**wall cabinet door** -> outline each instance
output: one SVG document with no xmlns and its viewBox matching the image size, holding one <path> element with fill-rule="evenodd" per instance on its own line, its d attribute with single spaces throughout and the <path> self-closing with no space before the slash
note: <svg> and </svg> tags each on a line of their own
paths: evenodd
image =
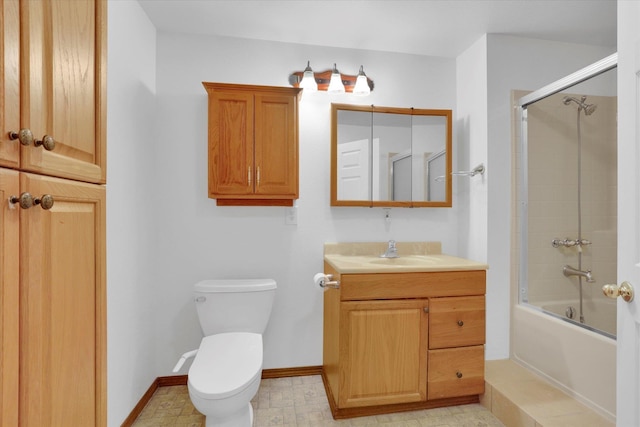
<svg viewBox="0 0 640 427">
<path fill-rule="evenodd" d="M 255 94 L 255 164 L 257 177 L 255 188 L 255 193 L 262 196 L 273 195 L 293 199 L 298 197 L 298 163 L 297 98 L 290 95 L 273 95 Z"/>
<path fill-rule="evenodd" d="M 226 92 L 216 91 L 209 94 L 209 193 L 210 197 L 246 196 L 254 194 L 253 185 L 255 177 L 254 164 L 253 118 L 254 112 L 253 94 L 248 92 Z"/>
<path fill-rule="evenodd" d="M 209 136 L 209 171 L 208 175 L 209 197 L 217 199 L 217 205 L 293 205 L 293 200 L 298 198 L 298 107 L 299 88 L 288 88 L 212 83 L 204 83 L 209 96 L 208 130 Z"/>
<path fill-rule="evenodd" d="M 0 168 L 0 198 L 2 205 L 0 212 L 0 426 L 18 426 L 18 390 L 19 356 L 19 313 L 17 308 L 19 303 L 19 271 L 18 267 L 19 245 L 19 210 L 8 203 L 9 197 L 19 193 L 19 172 Z"/>
<path fill-rule="evenodd" d="M 106 24 L 107 1 L 103 0 L 81 0 L 67 1 L 29 0 L 20 2 L 21 60 L 21 128 L 30 130 L 34 140 L 30 145 L 20 145 L 21 169 L 29 171 L 95 183 L 104 183 L 106 179 Z M 45 145 L 34 146 L 45 140 L 45 134 L 53 138 L 54 146 Z"/>
<path fill-rule="evenodd" d="M 383 301 L 348 302 L 342 303 L 340 339 L 342 348 L 340 354 L 340 375 L 341 381 L 338 406 L 342 408 L 425 401 L 427 382 L 427 355 L 428 325 L 427 300 L 387 300 Z"/>
<path fill-rule="evenodd" d="M 36 197 L 46 194 L 53 196 L 54 206 L 47 211 L 36 205 L 28 209 L 20 209 L 20 379 L 20 424 L 27 426 L 104 426 L 106 421 L 106 356 L 105 227 L 105 190 L 103 186 L 22 173 L 20 177 L 21 192 L 27 191 Z"/>
</svg>

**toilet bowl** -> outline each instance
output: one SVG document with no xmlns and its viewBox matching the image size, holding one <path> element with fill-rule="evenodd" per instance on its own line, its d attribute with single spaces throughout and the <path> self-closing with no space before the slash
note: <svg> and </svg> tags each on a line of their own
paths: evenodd
<svg viewBox="0 0 640 427">
<path fill-rule="evenodd" d="M 250 402 L 257 392 L 260 384 L 263 359 L 263 334 L 269 320 L 277 287 L 276 282 L 272 279 L 228 279 L 226 280 L 204 280 L 194 285 L 194 299 L 200 325 L 204 336 L 198 349 L 183 354 L 173 371 L 178 372 L 188 358 L 196 356 L 188 372 L 188 388 L 190 397 L 195 408 L 206 416 L 206 427 L 252 427 L 253 410 Z"/>
<path fill-rule="evenodd" d="M 229 332 L 204 337 L 188 373 L 188 388 L 190 397 L 195 408 L 206 416 L 206 427 L 250 427 L 253 422 L 253 411 L 250 401 L 259 389 L 262 370 L 263 352 L 262 334 L 248 332 Z"/>
</svg>

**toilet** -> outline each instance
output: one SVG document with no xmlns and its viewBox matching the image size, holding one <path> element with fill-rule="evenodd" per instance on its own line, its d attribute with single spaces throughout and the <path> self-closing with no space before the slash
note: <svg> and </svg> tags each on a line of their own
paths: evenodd
<svg viewBox="0 0 640 427">
<path fill-rule="evenodd" d="M 257 392 L 260 384 L 263 360 L 263 345 L 262 336 L 269 319 L 277 286 L 275 281 L 270 279 L 234 279 L 232 280 L 205 280 L 194 285 L 195 302 L 199 320 L 204 336 L 188 373 L 188 389 L 191 400 L 195 408 L 206 416 L 206 427 L 251 427 L 253 420 L 253 410 L 250 402 Z"/>
</svg>

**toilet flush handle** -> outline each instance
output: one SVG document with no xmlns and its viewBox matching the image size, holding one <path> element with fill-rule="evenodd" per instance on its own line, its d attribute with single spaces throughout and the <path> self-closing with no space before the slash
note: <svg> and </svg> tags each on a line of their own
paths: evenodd
<svg viewBox="0 0 640 427">
<path fill-rule="evenodd" d="M 179 360 L 173 369 L 174 374 L 180 370 L 187 359 L 193 357 L 197 354 L 198 350 L 198 349 L 184 353 Z"/>
</svg>

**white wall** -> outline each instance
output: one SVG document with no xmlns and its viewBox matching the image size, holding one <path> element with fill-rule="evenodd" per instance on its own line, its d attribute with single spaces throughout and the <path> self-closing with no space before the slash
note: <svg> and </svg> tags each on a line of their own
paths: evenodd
<svg viewBox="0 0 640 427">
<path fill-rule="evenodd" d="M 487 36 L 483 36 L 458 57 L 456 66 L 457 90 L 457 101 L 456 124 L 458 129 L 457 160 L 454 170 L 463 171 L 471 170 L 481 163 L 487 168 L 485 174 L 472 177 L 462 176 L 453 176 L 454 188 L 458 188 L 458 199 L 460 203 L 459 226 L 459 247 L 461 256 L 487 263 L 488 228 L 487 224 L 489 215 L 487 202 L 488 184 L 493 173 L 497 173 L 488 162 L 487 108 L 488 104 L 487 81 Z M 489 264 L 487 275 L 487 336 L 485 354 L 486 359 L 504 358 L 508 353 L 508 335 L 503 334 L 502 319 L 509 308 L 500 305 L 500 301 L 508 294 L 508 288 L 495 286 L 491 279 L 491 274 L 496 266 Z"/>
<path fill-rule="evenodd" d="M 271 320 L 265 335 L 264 368 L 275 368 L 320 365 L 322 361 L 322 292 L 311 284 L 313 274 L 322 270 L 323 243 L 337 241 L 438 240 L 443 242 L 443 251 L 457 253 L 456 209 L 392 209 L 392 225 L 385 224 L 382 208 L 329 208 L 330 102 L 373 104 L 387 106 L 455 109 L 455 62 L 449 59 L 243 40 L 230 38 L 166 34 L 158 34 L 158 108 L 156 149 L 158 170 L 153 197 L 161 205 L 156 213 L 158 222 L 158 244 L 154 249 L 158 291 L 156 325 L 157 375 L 167 375 L 180 354 L 199 345 L 201 335 L 191 297 L 193 283 L 206 278 L 271 277 L 278 282 L 278 291 Z M 344 73 L 355 73 L 361 63 L 377 85 L 371 96 L 360 99 L 351 95 L 304 94 L 300 103 L 300 194 L 297 226 L 285 225 L 283 207 L 216 207 L 215 200 L 207 199 L 207 100 L 202 81 L 286 86 L 289 73 L 304 68 L 308 59 L 318 72 L 328 68 L 335 62 Z M 422 83 L 414 90 L 398 78 L 413 69 L 411 74 L 420 76 Z"/>
<path fill-rule="evenodd" d="M 510 89 L 535 89 L 612 51 L 575 45 L 556 47 L 551 43 L 500 36 L 483 37 L 456 61 L 451 59 L 211 37 L 156 33 L 136 2 L 109 3 L 108 114 L 108 233 L 109 425 L 120 425 L 156 376 L 169 375 L 179 355 L 198 346 L 201 336 L 191 297 L 192 284 L 205 278 L 273 277 L 279 286 L 272 318 L 265 335 L 265 369 L 322 364 L 322 293 L 311 284 L 313 274 L 322 269 L 322 243 L 335 241 L 442 240 L 444 252 L 489 262 L 487 358 L 508 356 L 510 176 Z M 304 68 L 308 59 L 317 72 L 337 63 L 339 70 L 354 75 L 361 63 L 377 87 L 368 98 L 321 93 L 304 95 L 300 104 L 300 194 L 297 226 L 284 225 L 284 207 L 217 207 L 207 196 L 207 99 L 201 81 L 287 86 L 288 73 Z M 488 170 L 484 178 L 465 181 L 455 178 L 453 209 L 392 209 L 392 224 L 385 223 L 382 208 L 329 208 L 330 102 L 454 110 L 454 169 L 467 169 L 484 160 Z M 414 90 L 398 77 L 419 75 L 422 83 Z"/>
<path fill-rule="evenodd" d="M 146 196 L 154 179 L 154 142 L 149 132 L 154 127 L 155 99 L 155 30 L 137 2 L 120 1 L 108 3 L 108 50 L 107 137 L 108 141 L 107 160 L 107 255 L 108 337 L 108 425 L 115 426 L 121 424 L 156 377 L 155 355 L 156 329 L 153 321 L 155 301 L 152 261 L 154 257 L 154 206 L 148 205 Z"/>
</svg>

